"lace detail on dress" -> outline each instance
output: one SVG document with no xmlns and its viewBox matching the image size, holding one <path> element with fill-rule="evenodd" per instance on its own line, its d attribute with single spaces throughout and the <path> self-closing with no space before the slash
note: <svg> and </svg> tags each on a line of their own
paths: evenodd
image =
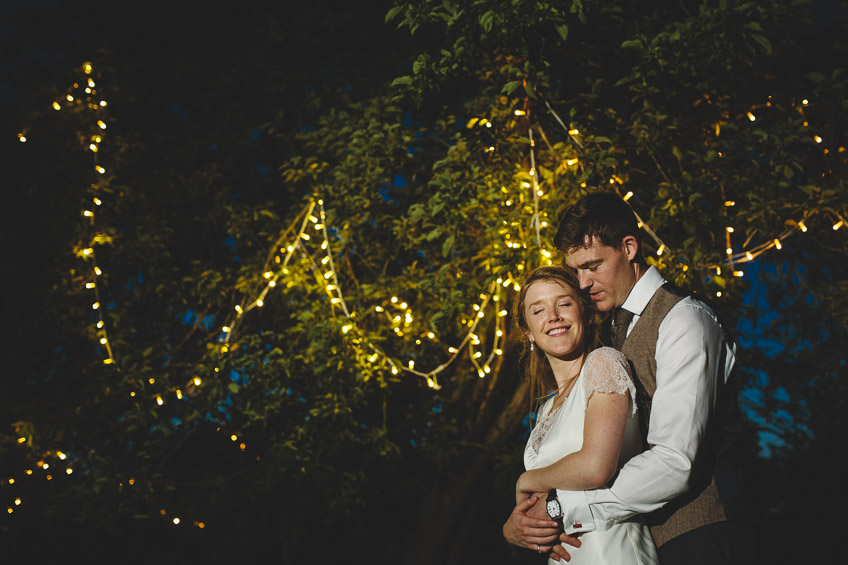
<svg viewBox="0 0 848 565">
<path fill-rule="evenodd" d="M 604 347 L 593 351 L 587 356 L 584 369 L 585 375 L 583 381 L 587 403 L 593 392 L 629 394 L 632 408 L 632 414 L 636 414 L 636 392 L 626 357 L 618 350 L 608 347 Z"/>
<path fill-rule="evenodd" d="M 545 437 L 559 410 L 562 406 L 562 402 L 543 416 L 531 432 L 531 445 L 534 452 L 538 455 L 540 447 Z"/>
</svg>

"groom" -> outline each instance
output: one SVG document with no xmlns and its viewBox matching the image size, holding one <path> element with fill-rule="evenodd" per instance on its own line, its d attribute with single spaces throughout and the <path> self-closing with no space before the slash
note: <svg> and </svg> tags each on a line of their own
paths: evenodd
<svg viewBox="0 0 848 565">
<path fill-rule="evenodd" d="M 666 281 L 643 259 L 639 225 L 630 206 L 614 193 L 592 193 L 574 204 L 562 218 L 554 244 L 565 253 L 566 264 L 576 271 L 581 288 L 587 290 L 600 311 L 613 313 L 613 343 L 631 362 L 637 382 L 640 425 L 646 450 L 626 463 L 609 487 L 590 491 L 552 491 L 547 499 L 556 499 L 562 516 L 550 516 L 565 525 L 561 541 L 579 547 L 578 534 L 603 529 L 641 513 L 649 524 L 663 565 L 690 564 L 752 563 L 754 559 L 752 537 L 747 526 L 734 519 L 742 513 L 741 481 L 728 457 L 740 422 L 731 376 L 735 358 L 735 345 L 727 338 L 714 312 L 707 305 Z M 539 550 L 539 540 L 550 535 L 551 522 L 544 520 L 543 505 L 528 502 L 516 508 L 504 526 L 504 537 L 514 544 Z M 571 559 L 564 545 L 554 544 L 551 556 Z"/>
</svg>

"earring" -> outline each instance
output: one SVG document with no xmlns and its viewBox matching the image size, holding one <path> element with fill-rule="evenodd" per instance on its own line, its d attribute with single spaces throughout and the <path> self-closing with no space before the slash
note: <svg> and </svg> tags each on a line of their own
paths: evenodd
<svg viewBox="0 0 848 565">
<path fill-rule="evenodd" d="M 530 348 L 529 348 L 531 352 L 534 351 L 534 342 L 532 339 L 530 342 Z"/>
</svg>

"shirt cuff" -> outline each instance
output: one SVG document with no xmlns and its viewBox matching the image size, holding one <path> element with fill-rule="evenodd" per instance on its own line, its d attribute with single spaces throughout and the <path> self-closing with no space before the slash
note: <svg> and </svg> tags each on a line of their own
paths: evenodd
<svg viewBox="0 0 848 565">
<path fill-rule="evenodd" d="M 589 507 L 585 491 L 575 491 L 557 490 L 557 496 L 563 510 L 563 524 L 565 533 L 571 535 L 575 533 L 580 533 L 594 531 L 595 527 L 594 518 Z"/>
</svg>

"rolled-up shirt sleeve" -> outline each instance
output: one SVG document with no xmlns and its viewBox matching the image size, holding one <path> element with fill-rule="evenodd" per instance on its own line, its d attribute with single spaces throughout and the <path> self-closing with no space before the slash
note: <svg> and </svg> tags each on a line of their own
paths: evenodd
<svg viewBox="0 0 848 565">
<path fill-rule="evenodd" d="M 697 451 L 702 444 L 715 407 L 718 387 L 727 378 L 734 361 L 734 352 L 726 343 L 722 330 L 713 313 L 699 302 L 686 298 L 673 307 L 660 325 L 656 350 L 657 372 L 647 440 L 649 449 L 629 460 L 622 468 L 610 487 L 586 491 L 557 491 L 565 513 L 563 522 L 567 533 L 603 530 L 635 515 L 654 511 L 686 491 Z"/>
</svg>

